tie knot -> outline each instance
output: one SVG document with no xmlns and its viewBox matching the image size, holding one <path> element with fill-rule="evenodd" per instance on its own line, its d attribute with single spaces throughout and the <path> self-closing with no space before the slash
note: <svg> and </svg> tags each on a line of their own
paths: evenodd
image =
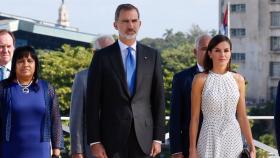
<svg viewBox="0 0 280 158">
<path fill-rule="evenodd" d="M 6 69 L 4 66 L 1 66 L 0 68 L 3 73 Z"/>
<path fill-rule="evenodd" d="M 128 53 L 132 53 L 130 52 L 134 49 L 131 47 L 127 47 Z"/>
</svg>

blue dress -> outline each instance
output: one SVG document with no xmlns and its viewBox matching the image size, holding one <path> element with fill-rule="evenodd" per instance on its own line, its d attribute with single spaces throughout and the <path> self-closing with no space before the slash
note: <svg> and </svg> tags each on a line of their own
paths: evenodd
<svg viewBox="0 0 280 158">
<path fill-rule="evenodd" d="M 50 142 L 43 142 L 41 139 L 41 131 L 43 124 L 43 117 L 45 114 L 45 107 L 46 109 L 44 98 L 44 92 L 41 84 L 39 84 L 40 88 L 39 91 L 35 92 L 32 87 L 29 88 L 30 92 L 28 93 L 23 93 L 21 87 L 17 83 L 13 83 L 11 86 L 12 116 L 11 133 L 9 142 L 4 141 L 1 145 L 1 158 L 50 158 Z"/>
</svg>

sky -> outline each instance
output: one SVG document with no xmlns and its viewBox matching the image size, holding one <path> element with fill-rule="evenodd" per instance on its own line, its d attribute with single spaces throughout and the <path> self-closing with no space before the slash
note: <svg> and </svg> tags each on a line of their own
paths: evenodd
<svg viewBox="0 0 280 158">
<path fill-rule="evenodd" d="M 70 26 L 79 28 L 79 31 L 94 34 L 117 34 L 117 31 L 113 28 L 114 14 L 115 10 L 119 4 L 126 3 L 130 3 L 138 7 L 140 14 L 140 19 L 142 23 L 140 30 L 138 34 L 138 40 L 147 37 L 154 38 L 161 37 L 166 31 L 166 29 L 173 29 L 174 34 L 176 31 L 188 32 L 193 24 L 197 24 L 204 30 L 218 29 L 218 0 L 139 0 L 63 0 L 69 13 Z M 62 2 L 61 0 L 4 0 L 0 6 L 0 12 L 49 22 L 56 23 L 58 16 L 58 9 Z"/>
</svg>

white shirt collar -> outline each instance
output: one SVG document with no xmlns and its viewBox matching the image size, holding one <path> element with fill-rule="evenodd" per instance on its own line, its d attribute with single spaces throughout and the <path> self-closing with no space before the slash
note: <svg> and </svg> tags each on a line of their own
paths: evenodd
<svg viewBox="0 0 280 158">
<path fill-rule="evenodd" d="M 119 40 L 118 41 L 121 51 L 124 51 L 125 50 L 129 47 L 133 48 L 134 51 L 136 51 L 136 41 L 130 46 L 129 46 L 125 44 Z"/>
<path fill-rule="evenodd" d="M 7 68 L 10 72 L 11 68 L 11 61 L 10 61 L 5 65 L 0 66 L 2 67 L 4 67 Z"/>
<path fill-rule="evenodd" d="M 136 41 L 130 46 L 128 46 L 123 43 L 119 40 L 118 41 L 118 42 L 120 49 L 122 59 L 125 70 L 126 71 L 125 63 L 128 50 L 127 52 L 127 48 L 130 47 L 132 48 L 132 51 L 131 52 L 133 57 L 136 61 Z"/>
<path fill-rule="evenodd" d="M 199 70 L 199 72 L 203 72 L 204 70 L 204 68 L 200 65 L 197 63 L 197 66 Z"/>
</svg>

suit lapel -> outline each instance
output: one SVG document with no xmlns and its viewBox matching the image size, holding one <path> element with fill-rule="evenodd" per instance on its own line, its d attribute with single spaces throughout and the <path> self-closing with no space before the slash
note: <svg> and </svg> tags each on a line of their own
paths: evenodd
<svg viewBox="0 0 280 158">
<path fill-rule="evenodd" d="M 193 77 L 197 74 L 200 73 L 199 69 L 197 65 L 195 65 L 192 67 Z"/>
<path fill-rule="evenodd" d="M 115 42 L 113 46 L 112 51 L 110 56 L 110 60 L 112 64 L 112 68 L 116 73 L 121 82 L 122 85 L 124 89 L 127 96 L 129 96 L 128 85 L 127 86 L 126 76 L 123 63 L 120 49 L 118 42 Z"/>
<path fill-rule="evenodd" d="M 145 70 L 145 69 L 149 68 L 148 62 L 147 62 L 150 57 L 148 52 L 144 51 L 143 49 L 144 49 L 142 45 L 139 43 L 137 43 L 136 50 L 136 59 L 137 63 L 135 64 L 137 64 L 136 69 L 136 75 L 135 88 L 135 92 L 134 94 L 138 93 L 137 92 L 137 90 L 141 89 L 141 84 L 143 80 L 143 74 Z"/>
</svg>

